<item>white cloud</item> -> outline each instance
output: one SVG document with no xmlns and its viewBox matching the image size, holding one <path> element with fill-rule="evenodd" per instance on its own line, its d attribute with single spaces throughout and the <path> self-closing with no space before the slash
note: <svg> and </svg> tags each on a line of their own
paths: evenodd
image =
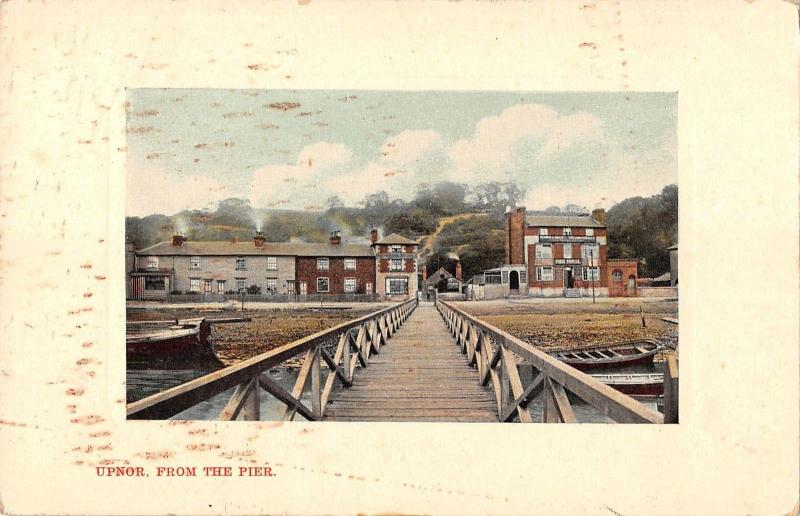
<svg viewBox="0 0 800 516">
<path fill-rule="evenodd" d="M 599 140 L 603 137 L 602 121 L 593 115 L 582 112 L 566 116 L 559 116 L 555 110 L 540 104 L 517 104 L 506 109 L 496 116 L 486 117 L 477 122 L 473 136 L 456 141 L 448 148 L 448 155 L 453 164 L 450 174 L 453 180 L 472 182 L 484 181 L 489 176 L 498 181 L 506 181 L 520 178 L 530 174 L 537 161 L 548 160 L 580 143 Z"/>
<path fill-rule="evenodd" d="M 194 209 L 211 207 L 221 200 L 230 197 L 231 193 L 226 186 L 212 178 L 202 175 L 197 175 L 185 177 L 177 176 L 173 173 L 144 166 L 130 165 L 126 178 L 126 216 L 145 216 L 157 213 L 172 215 L 184 209 Z"/>
<path fill-rule="evenodd" d="M 352 161 L 352 151 L 344 145 L 325 142 L 318 142 L 306 146 L 299 152 L 295 164 L 268 165 L 253 172 L 249 190 L 249 197 L 253 205 L 257 207 L 320 209 L 328 193 L 322 186 L 330 176 L 348 168 Z"/>
</svg>

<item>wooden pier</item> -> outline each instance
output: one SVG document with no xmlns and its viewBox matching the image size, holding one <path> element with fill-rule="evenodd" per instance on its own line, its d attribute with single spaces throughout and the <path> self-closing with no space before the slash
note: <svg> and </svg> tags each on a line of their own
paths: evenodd
<svg viewBox="0 0 800 516">
<path fill-rule="evenodd" d="M 478 384 L 476 373 L 467 365 L 465 357 L 455 345 L 439 313 L 432 304 L 420 305 L 404 324 L 401 331 L 371 361 L 352 386 L 339 394 L 326 408 L 324 420 L 342 421 L 431 421 L 486 422 L 497 421 L 496 400 L 490 388 Z"/>
<path fill-rule="evenodd" d="M 228 400 L 218 416 L 220 420 L 260 420 L 260 395 L 269 394 L 286 405 L 284 420 L 292 420 L 299 416 L 309 421 L 520 422 L 535 422 L 528 406 L 535 400 L 542 400 L 542 423 L 577 423 L 569 398 L 578 398 L 615 423 L 677 423 L 677 366 L 673 370 L 664 405 L 670 408 L 666 417 L 529 344 L 443 301 L 419 306 L 415 298 L 339 325 L 127 405 L 128 419 L 167 419 L 224 392 Z M 295 356 L 304 357 L 294 387 L 288 392 L 263 373 Z M 529 368 L 536 373 L 524 384 L 519 368 Z"/>
</svg>

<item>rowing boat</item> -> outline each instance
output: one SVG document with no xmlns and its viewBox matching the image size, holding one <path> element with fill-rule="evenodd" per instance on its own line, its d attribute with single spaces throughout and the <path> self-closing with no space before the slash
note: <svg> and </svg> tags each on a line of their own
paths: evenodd
<svg viewBox="0 0 800 516">
<path fill-rule="evenodd" d="M 592 377 L 624 394 L 633 395 L 663 395 L 663 379 L 664 377 L 662 373 L 638 373 L 636 374 L 591 374 Z"/>
<path fill-rule="evenodd" d="M 582 371 L 595 369 L 627 367 L 637 365 L 651 365 L 656 354 L 664 349 L 663 345 L 651 339 L 640 340 L 590 346 L 580 348 L 551 350 L 547 353 L 563 362 Z"/>
</svg>

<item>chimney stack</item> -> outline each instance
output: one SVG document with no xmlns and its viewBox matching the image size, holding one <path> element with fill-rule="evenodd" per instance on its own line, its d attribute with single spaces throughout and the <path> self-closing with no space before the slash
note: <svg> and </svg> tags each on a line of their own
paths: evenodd
<svg viewBox="0 0 800 516">
<path fill-rule="evenodd" d="M 595 220 L 601 224 L 606 225 L 606 214 L 605 209 L 601 208 L 599 208 L 592 211 L 592 216 Z"/>
<path fill-rule="evenodd" d="M 427 267 L 428 266 L 424 265 L 422 267 L 422 280 L 425 281 L 427 280 Z"/>
<path fill-rule="evenodd" d="M 378 239 L 378 231 L 375 227 L 371 228 L 370 236 L 370 240 L 373 245 L 377 243 Z"/>
<path fill-rule="evenodd" d="M 180 247 L 187 239 L 182 233 L 178 232 L 173 236 L 172 241 L 172 245 L 175 246 Z"/>
<path fill-rule="evenodd" d="M 262 231 L 257 231 L 254 237 L 254 243 L 255 247 L 263 247 L 266 240 L 266 239 Z"/>
<path fill-rule="evenodd" d="M 341 233 L 339 230 L 335 230 L 330 233 L 329 243 L 333 245 L 337 245 L 341 243 Z"/>
<path fill-rule="evenodd" d="M 460 261 L 456 262 L 455 272 L 455 276 L 457 280 L 462 281 L 462 267 Z"/>
</svg>

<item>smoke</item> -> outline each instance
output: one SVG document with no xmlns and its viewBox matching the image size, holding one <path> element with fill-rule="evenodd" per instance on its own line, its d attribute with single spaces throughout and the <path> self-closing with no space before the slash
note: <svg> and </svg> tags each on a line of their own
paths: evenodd
<svg viewBox="0 0 800 516">
<path fill-rule="evenodd" d="M 251 209 L 250 213 L 250 217 L 257 232 L 262 232 L 266 224 L 268 217 L 266 210 L 262 209 Z"/>
<path fill-rule="evenodd" d="M 173 223 L 175 232 L 179 234 L 186 235 L 188 231 L 188 221 L 182 216 L 177 216 L 173 218 Z"/>
<path fill-rule="evenodd" d="M 447 256 L 449 258 L 458 261 L 460 261 L 459 255 L 453 252 L 449 252 Z"/>
</svg>

